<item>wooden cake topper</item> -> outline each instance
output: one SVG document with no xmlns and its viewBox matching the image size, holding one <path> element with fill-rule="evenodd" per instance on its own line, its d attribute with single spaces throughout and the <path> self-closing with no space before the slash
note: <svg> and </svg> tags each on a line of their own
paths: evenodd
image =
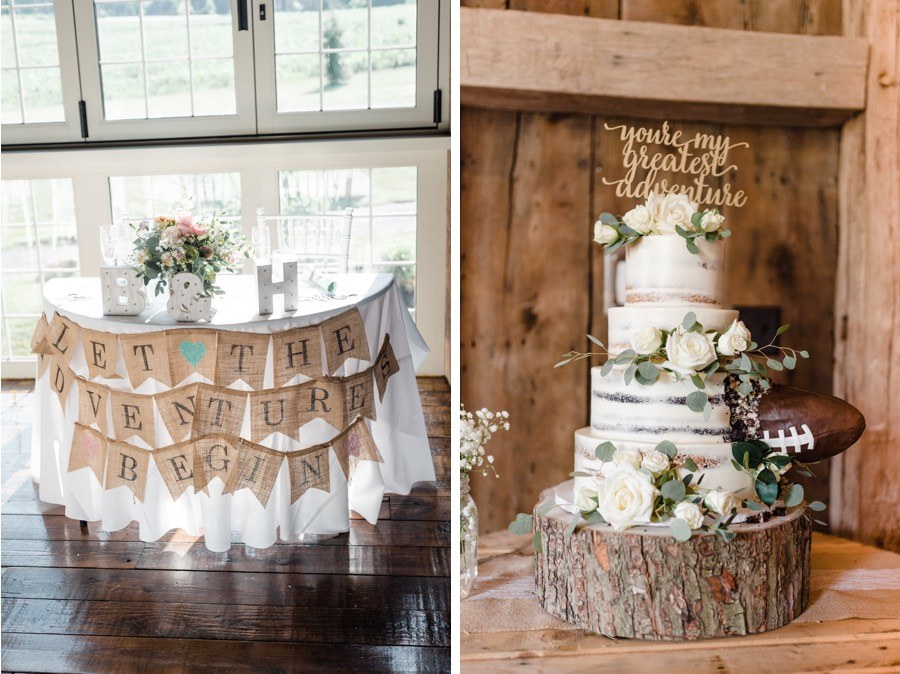
<svg viewBox="0 0 900 674">
<path fill-rule="evenodd" d="M 672 130 L 668 122 L 664 122 L 660 128 L 603 124 L 606 131 L 618 131 L 623 145 L 623 161 L 626 171 L 625 176 L 618 180 L 602 179 L 603 184 L 616 186 L 616 196 L 640 199 L 646 199 L 652 191 L 684 193 L 695 203 L 713 206 L 742 207 L 748 198 L 742 190 L 732 192 L 730 183 L 723 181 L 720 187 L 709 184 L 709 178 L 720 178 L 729 172 L 738 170 L 737 165 L 730 162 L 729 153 L 736 148 L 749 148 L 748 142 L 732 142 L 728 136 L 699 133 L 688 135 L 679 130 Z M 660 171 L 684 175 L 684 182 L 674 183 L 667 179 L 657 179 Z M 638 171 L 646 171 L 646 176 L 638 182 Z M 650 146 L 663 146 L 664 150 L 656 150 Z"/>
</svg>

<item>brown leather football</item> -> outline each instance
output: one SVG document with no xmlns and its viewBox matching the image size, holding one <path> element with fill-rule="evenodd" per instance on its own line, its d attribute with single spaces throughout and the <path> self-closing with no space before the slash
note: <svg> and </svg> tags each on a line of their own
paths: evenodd
<svg viewBox="0 0 900 674">
<path fill-rule="evenodd" d="M 834 456 L 846 450 L 858 440 L 866 426 L 864 416 L 853 406 L 839 398 L 794 387 L 775 385 L 762 398 L 759 405 L 759 437 L 775 449 L 787 452 L 803 463 L 817 462 Z"/>
</svg>

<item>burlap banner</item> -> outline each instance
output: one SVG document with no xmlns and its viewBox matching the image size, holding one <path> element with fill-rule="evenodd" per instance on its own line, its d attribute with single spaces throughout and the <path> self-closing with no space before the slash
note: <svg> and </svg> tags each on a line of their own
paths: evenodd
<svg viewBox="0 0 900 674">
<path fill-rule="evenodd" d="M 229 386 L 240 379 L 254 390 L 263 389 L 264 383 L 265 369 L 269 346 L 270 335 L 262 333 L 246 333 L 226 331 L 219 331 L 216 365 L 216 383 L 223 386 Z M 276 386 L 282 385 L 276 382 Z"/>
<path fill-rule="evenodd" d="M 174 501 L 178 500 L 187 488 L 194 485 L 194 458 L 197 441 L 189 440 L 153 452 L 152 456 L 163 479 Z"/>
<path fill-rule="evenodd" d="M 89 468 L 97 478 L 100 484 L 104 485 L 104 471 L 106 464 L 106 457 L 108 441 L 105 435 L 83 425 L 76 423 L 74 430 L 67 471 L 73 472 L 83 468 Z"/>
<path fill-rule="evenodd" d="M 109 396 L 111 404 L 113 433 L 116 440 L 125 441 L 135 436 L 145 441 L 151 448 L 156 446 L 153 396 L 114 390 L 110 390 Z"/>
<path fill-rule="evenodd" d="M 358 416 L 362 416 L 373 420 L 377 420 L 374 391 L 373 376 L 373 367 L 362 372 L 343 378 L 344 423 Z"/>
<path fill-rule="evenodd" d="M 400 368 L 392 347 L 390 341 L 390 334 L 386 333 L 384 339 L 382 346 L 376 358 L 374 369 L 374 377 L 378 390 L 379 396 L 379 400 L 383 401 L 387 387 L 387 383 L 390 377 L 399 372 Z"/>
<path fill-rule="evenodd" d="M 86 426 L 96 425 L 105 436 L 109 434 L 107 413 L 110 389 L 102 384 L 94 383 L 78 376 L 79 405 L 78 422 Z"/>
<path fill-rule="evenodd" d="M 167 351 L 167 339 L 164 331 L 147 333 L 127 334 L 120 335 L 123 356 L 132 387 L 136 388 L 151 378 L 167 386 L 172 386 L 172 380 L 170 370 L 170 360 Z"/>
<path fill-rule="evenodd" d="M 371 356 L 364 324 L 359 309 L 355 307 L 350 310 L 323 322 L 321 328 L 328 368 L 327 373 L 332 374 L 350 357 L 366 361 L 370 360 Z"/>
<path fill-rule="evenodd" d="M 65 409 L 67 400 L 76 376 L 63 359 L 55 355 L 48 356 L 50 369 L 50 386 L 56 394 L 64 411 Z"/>
<path fill-rule="evenodd" d="M 215 382 L 217 355 L 217 343 L 218 331 L 199 329 L 180 329 L 176 330 L 165 331 L 168 350 L 168 356 L 172 385 L 176 386 L 185 380 L 189 375 L 198 374 L 211 382 Z"/>
<path fill-rule="evenodd" d="M 192 434 L 195 438 L 213 433 L 217 433 L 240 437 L 247 401 L 248 392 L 221 388 L 205 384 L 199 384 L 197 392 L 194 420 Z"/>
<path fill-rule="evenodd" d="M 307 490 L 315 488 L 328 493 L 330 489 L 330 443 L 316 445 L 299 451 L 286 452 L 291 488 L 291 504 L 295 503 Z"/>
<path fill-rule="evenodd" d="M 282 386 L 298 375 L 314 378 L 323 376 L 323 365 L 320 330 L 316 325 L 273 334 L 273 363 L 275 376 L 274 380 L 276 388 Z"/>
<path fill-rule="evenodd" d="M 117 334 L 90 330 L 83 328 L 79 328 L 84 353 L 88 368 L 88 378 L 92 379 L 99 376 L 106 378 L 121 378 L 115 371 L 118 355 L 118 338 Z"/>
<path fill-rule="evenodd" d="M 49 328 L 49 323 L 44 314 L 41 314 L 32 336 L 30 345 L 32 353 L 48 355 L 54 353 L 48 340 Z"/>
<path fill-rule="evenodd" d="M 149 467 L 151 452 L 123 442 L 109 441 L 107 453 L 105 489 L 113 489 L 119 486 L 127 486 L 132 492 L 137 500 L 143 503 Z"/>
<path fill-rule="evenodd" d="M 301 427 L 316 418 L 322 419 L 337 429 L 343 428 L 344 424 L 343 395 L 343 385 L 341 379 L 322 378 L 301 384 L 298 388 L 298 420 Z"/>
<path fill-rule="evenodd" d="M 250 489 L 257 498 L 263 508 L 266 508 L 281 466 L 284 459 L 284 453 L 244 440 L 240 441 L 237 465 L 229 476 L 223 493 L 233 493 L 241 489 Z"/>
<path fill-rule="evenodd" d="M 209 494 L 208 485 L 217 476 L 226 485 L 230 475 L 236 467 L 240 442 L 238 437 L 218 434 L 214 434 L 193 440 L 194 446 L 193 468 L 195 493 L 202 492 Z"/>
<path fill-rule="evenodd" d="M 78 340 L 77 335 L 78 326 L 65 317 L 57 313 L 52 321 L 49 325 L 46 334 L 46 339 L 49 346 L 49 352 L 68 365 L 76 353 Z"/>
<path fill-rule="evenodd" d="M 250 438 L 252 442 L 259 442 L 277 432 L 295 440 L 299 439 L 298 434 L 300 425 L 298 411 L 298 405 L 300 386 L 294 386 L 266 391 L 250 392 L 249 397 L 250 419 Z"/>
<path fill-rule="evenodd" d="M 189 438 L 192 432 L 196 399 L 199 384 L 192 384 L 154 395 L 157 409 L 170 436 L 175 444 Z"/>
<path fill-rule="evenodd" d="M 330 441 L 332 447 L 346 477 L 350 481 L 355 466 L 355 462 L 361 460 L 376 461 L 383 464 L 383 459 L 366 424 L 365 420 L 361 417 L 357 417 L 343 432 Z"/>
</svg>

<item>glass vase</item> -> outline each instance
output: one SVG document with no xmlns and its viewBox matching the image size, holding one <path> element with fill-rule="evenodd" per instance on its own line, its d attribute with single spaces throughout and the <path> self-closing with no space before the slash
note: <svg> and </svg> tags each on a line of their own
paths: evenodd
<svg viewBox="0 0 900 674">
<path fill-rule="evenodd" d="M 476 504 L 470 493 L 469 482 L 469 475 L 461 475 L 460 484 L 460 586 L 461 598 L 466 598 L 470 593 L 477 578 L 478 513 Z"/>
</svg>

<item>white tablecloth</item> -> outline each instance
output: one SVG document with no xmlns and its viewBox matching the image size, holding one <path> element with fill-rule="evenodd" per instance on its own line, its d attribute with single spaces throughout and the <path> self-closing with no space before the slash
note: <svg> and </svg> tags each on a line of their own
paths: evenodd
<svg viewBox="0 0 900 674">
<path fill-rule="evenodd" d="M 430 351 L 402 302 L 391 274 L 350 274 L 336 277 L 335 298 L 326 298 L 318 291 L 308 290 L 296 312 L 285 313 L 277 296 L 273 315 L 258 316 L 255 276 L 221 276 L 218 283 L 226 293 L 212 302 L 217 311 L 211 324 L 175 323 L 166 312 L 163 294 L 138 317 L 103 317 L 98 278 L 52 279 L 44 288 L 44 311 L 50 321 L 55 311 L 88 329 L 124 334 L 176 328 L 205 327 L 260 333 L 270 333 L 318 323 L 356 305 L 363 318 L 373 360 L 387 332 L 401 370 L 389 379 L 383 402 L 376 399 L 377 421 L 368 423 L 385 463 L 360 461 L 349 485 L 333 452 L 330 465 L 330 493 L 311 489 L 291 506 L 289 478 L 285 462 L 265 510 L 248 489 L 224 496 L 222 480 L 212 480 L 208 495 L 189 489 L 175 502 L 152 461 L 144 503 L 138 502 L 127 488 L 104 489 L 88 469 L 66 473 L 78 406 L 78 390 L 73 390 L 63 410 L 50 385 L 50 367 L 38 378 L 32 448 L 33 470 L 40 482 L 39 495 L 44 502 L 64 505 L 67 517 L 100 522 L 104 531 L 116 531 L 136 520 L 142 541 L 154 541 L 176 527 L 194 536 L 204 535 L 207 548 L 216 551 L 228 550 L 234 531 L 251 547 L 263 548 L 274 544 L 279 533 L 283 540 L 307 534 L 332 534 L 349 530 L 349 510 L 355 511 L 372 523 L 376 523 L 384 492 L 407 494 L 414 482 L 435 480 L 434 471 L 414 372 Z M 285 451 L 328 441 L 338 431 L 317 418 L 303 427 L 303 445 L 282 436 L 274 435 L 265 445 Z M 116 371 L 124 379 L 99 379 L 112 389 L 132 390 L 120 352 Z M 342 377 L 363 370 L 372 363 L 350 358 L 335 374 Z M 150 379 L 133 391 L 149 395 L 170 389 Z M 80 349 L 70 366 L 77 375 L 88 376 L 84 355 Z M 266 366 L 264 388 L 273 388 L 274 376 L 271 349 Z M 248 438 L 248 420 L 241 435 Z"/>
</svg>

